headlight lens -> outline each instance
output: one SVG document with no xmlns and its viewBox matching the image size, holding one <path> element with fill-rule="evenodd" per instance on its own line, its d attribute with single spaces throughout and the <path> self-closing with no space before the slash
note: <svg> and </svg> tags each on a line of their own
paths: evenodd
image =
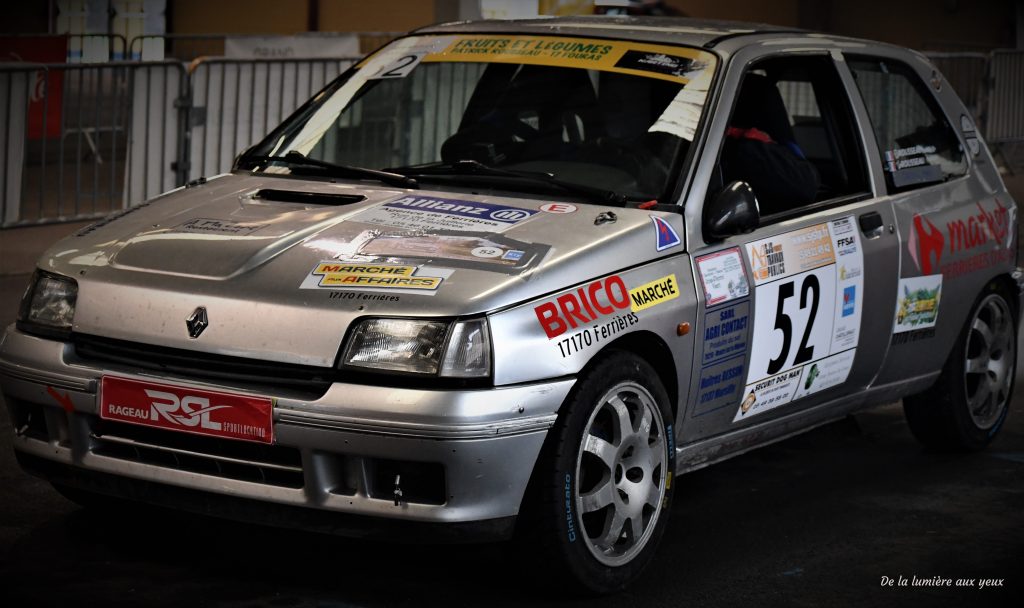
<svg viewBox="0 0 1024 608">
<path fill-rule="evenodd" d="M 343 364 L 347 366 L 417 374 L 464 378 L 484 377 L 490 374 L 490 344 L 486 320 L 480 319 L 455 323 L 408 319 L 369 319 L 363 321 L 352 334 L 343 357 Z"/>
<path fill-rule="evenodd" d="M 26 293 L 21 305 L 19 320 L 53 329 L 71 330 L 77 297 L 77 283 L 72 279 L 37 270 L 33 277 L 33 281 Z"/>
</svg>

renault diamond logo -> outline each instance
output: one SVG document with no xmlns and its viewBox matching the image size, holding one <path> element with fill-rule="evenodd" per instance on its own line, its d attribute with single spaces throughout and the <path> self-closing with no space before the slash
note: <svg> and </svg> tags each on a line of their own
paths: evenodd
<svg viewBox="0 0 1024 608">
<path fill-rule="evenodd" d="M 205 307 L 198 307 L 186 320 L 186 324 L 190 338 L 194 339 L 199 337 L 199 336 L 209 324 L 207 313 Z"/>
</svg>

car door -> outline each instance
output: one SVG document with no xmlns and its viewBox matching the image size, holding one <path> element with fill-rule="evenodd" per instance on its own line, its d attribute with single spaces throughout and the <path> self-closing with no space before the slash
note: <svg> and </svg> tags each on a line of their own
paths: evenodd
<svg viewBox="0 0 1024 608">
<path fill-rule="evenodd" d="M 732 135 L 755 129 L 753 136 L 792 149 L 794 155 L 813 166 L 821 184 L 813 192 L 813 200 L 787 206 L 788 189 L 767 206 L 758 226 L 752 233 L 729 236 L 720 241 L 692 235 L 695 282 L 704 296 L 698 320 L 701 340 L 698 344 L 686 440 L 694 440 L 788 417 L 787 430 L 803 424 L 792 416 L 869 387 L 887 351 L 894 307 L 899 255 L 892 208 L 887 201 L 875 199 L 879 180 L 876 170 L 865 162 L 865 147 L 874 143 L 861 135 L 867 127 L 862 106 L 850 96 L 851 78 L 828 51 L 762 56 L 741 52 L 733 58 L 706 145 L 720 153 L 705 156 L 716 164 L 704 171 L 709 183 L 704 204 L 741 173 L 723 166 Z M 742 82 L 755 76 L 772 82 L 787 116 L 766 118 L 764 130 L 785 120 L 791 130 L 778 126 L 775 138 L 746 123 L 735 127 L 747 91 Z M 758 108 L 779 107 L 770 89 L 758 93 Z M 690 226 L 700 226 L 702 219 L 691 200 L 686 213 Z M 764 178 L 752 175 L 768 199 Z M 780 169 L 777 180 L 790 174 Z M 792 136 L 794 146 L 781 140 Z"/>
</svg>

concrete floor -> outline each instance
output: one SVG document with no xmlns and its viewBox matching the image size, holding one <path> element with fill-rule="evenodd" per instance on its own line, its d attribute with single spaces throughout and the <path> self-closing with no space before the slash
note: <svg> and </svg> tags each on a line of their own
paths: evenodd
<svg viewBox="0 0 1024 608">
<path fill-rule="evenodd" d="M 525 564 L 504 546 L 403 546 L 376 544 L 176 514 L 143 507 L 108 512 L 85 511 L 59 496 L 49 485 L 19 471 L 8 443 L 12 431 L 5 414 L 0 422 L 0 605 L 243 606 L 310 607 L 335 606 L 416 606 L 439 603 L 449 606 L 575 605 L 592 607 L 667 606 L 1020 606 L 1024 593 L 1024 394 L 1019 391 L 1005 429 L 988 451 L 965 456 L 925 453 L 908 433 L 899 404 L 885 406 L 680 478 L 668 530 L 656 561 L 630 593 L 590 600 L 566 598 L 559 588 L 545 588 L 523 579 Z M 1003 578 L 1003 588 L 963 588 L 881 587 L 881 577 Z M 0 277 L 0 325 L 11 322 L 26 275 Z"/>
</svg>

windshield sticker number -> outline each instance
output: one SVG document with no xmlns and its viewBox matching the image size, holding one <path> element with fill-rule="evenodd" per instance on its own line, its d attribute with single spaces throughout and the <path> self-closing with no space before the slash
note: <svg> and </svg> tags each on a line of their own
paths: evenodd
<svg viewBox="0 0 1024 608">
<path fill-rule="evenodd" d="M 743 401 L 733 421 L 753 416 L 813 393 L 845 382 L 851 368 L 858 341 L 863 294 L 863 255 L 852 217 L 836 220 L 746 244 L 755 285 L 755 294 L 753 342 Z"/>
<path fill-rule="evenodd" d="M 421 61 L 426 54 L 425 52 L 420 52 L 416 53 L 408 53 L 401 56 L 396 60 L 384 66 L 375 74 L 369 77 L 370 80 L 383 79 L 404 78 L 410 74 Z"/>
</svg>

